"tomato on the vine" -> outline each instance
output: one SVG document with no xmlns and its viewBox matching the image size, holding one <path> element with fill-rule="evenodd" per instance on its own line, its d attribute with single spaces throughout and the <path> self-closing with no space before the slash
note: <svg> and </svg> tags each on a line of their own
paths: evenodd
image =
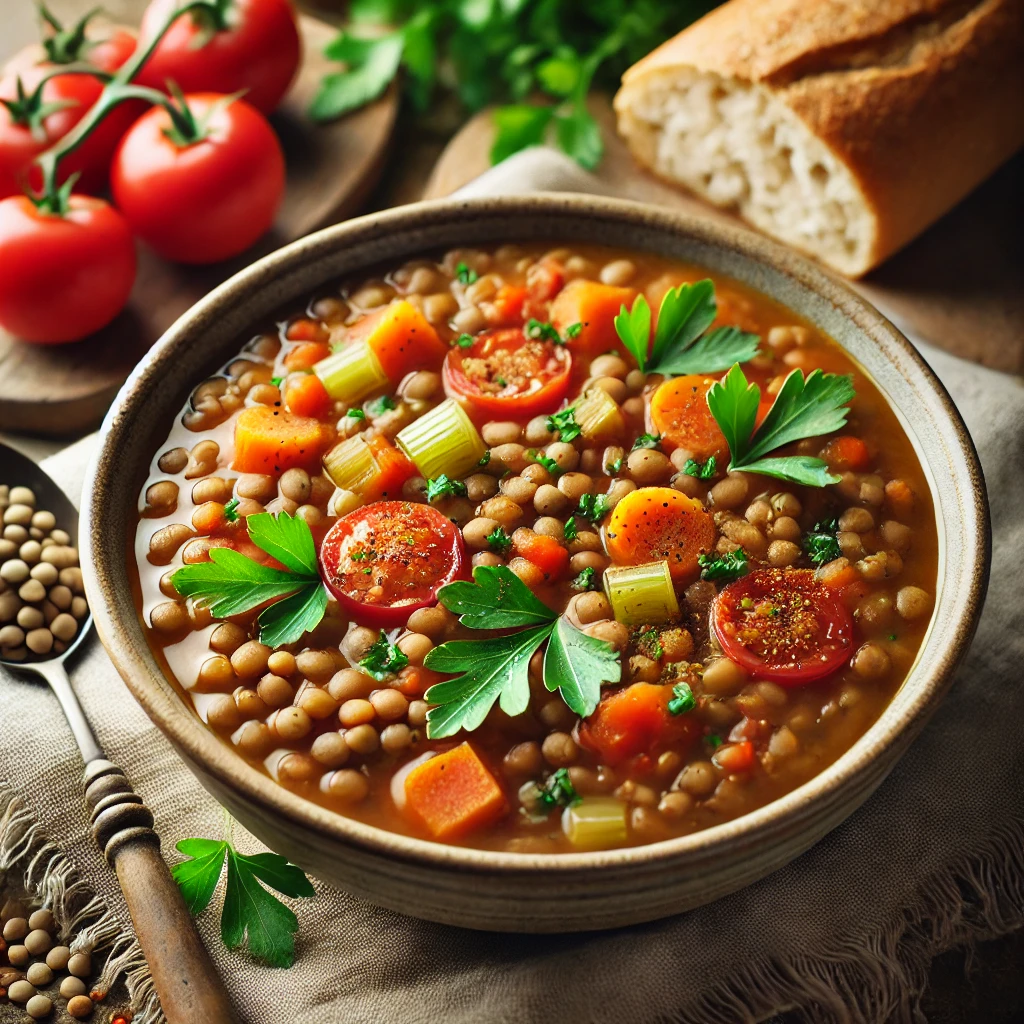
<svg viewBox="0 0 1024 1024">
<path fill-rule="evenodd" d="M 197 264 L 217 262 L 243 252 L 270 228 L 284 191 L 284 159 L 278 139 L 262 114 L 243 100 L 212 94 L 198 94 L 184 97 L 191 137 L 183 137 L 168 110 L 154 106 L 133 125 L 118 148 L 110 175 L 113 198 L 137 235 L 166 259 Z"/>
<path fill-rule="evenodd" d="M 125 306 L 134 282 L 136 263 L 133 237 L 125 219 L 104 200 L 72 194 L 63 213 L 41 211 L 27 196 L 14 196 L 0 201 L 0 300 L 0 326 L 23 340 L 41 343 L 58 343 L 77 340 L 107 325 Z"/>
<path fill-rule="evenodd" d="M 139 84 L 163 90 L 171 80 L 184 92 L 216 92 L 231 94 L 244 90 L 245 100 L 264 113 L 270 113 L 280 102 L 295 75 L 301 58 L 301 44 L 294 8 L 289 0 L 217 0 L 225 28 L 219 30 L 209 13 L 200 11 L 184 14 L 175 21 L 142 67 L 137 78 Z M 140 30 L 140 44 L 144 46 L 154 37 L 178 4 L 178 0 L 152 0 L 144 14 Z"/>
</svg>

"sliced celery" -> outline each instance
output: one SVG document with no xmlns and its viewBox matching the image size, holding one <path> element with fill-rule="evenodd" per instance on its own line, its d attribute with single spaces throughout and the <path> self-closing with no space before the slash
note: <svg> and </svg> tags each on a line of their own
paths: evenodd
<svg viewBox="0 0 1024 1024">
<path fill-rule="evenodd" d="M 680 611 L 667 559 L 635 566 L 617 566 L 606 569 L 604 575 L 604 588 L 612 608 L 615 619 L 627 625 L 653 624 L 672 621 L 679 617 Z"/>
<path fill-rule="evenodd" d="M 323 458 L 324 469 L 336 486 L 343 490 L 360 494 L 379 472 L 378 464 L 367 442 L 358 434 L 335 445 Z"/>
<path fill-rule="evenodd" d="M 573 845 L 582 849 L 606 849 L 624 844 L 627 839 L 626 804 L 611 797 L 587 797 L 565 809 L 562 818 L 562 828 L 567 838 Z"/>
<path fill-rule="evenodd" d="M 620 438 L 625 428 L 625 421 L 620 407 L 605 390 L 598 387 L 591 387 L 575 405 L 575 418 L 583 436 L 589 440 L 597 441 L 606 440 L 616 440 Z"/>
<path fill-rule="evenodd" d="M 445 475 L 452 479 L 460 479 L 472 473 L 487 450 L 475 427 L 462 407 L 453 400 L 448 399 L 400 431 L 396 438 L 397 444 L 415 465 L 421 476 L 429 480 Z"/>
<path fill-rule="evenodd" d="M 376 356 L 365 341 L 352 344 L 316 363 L 313 369 L 332 398 L 349 403 L 354 403 L 387 386 L 389 381 Z"/>
</svg>

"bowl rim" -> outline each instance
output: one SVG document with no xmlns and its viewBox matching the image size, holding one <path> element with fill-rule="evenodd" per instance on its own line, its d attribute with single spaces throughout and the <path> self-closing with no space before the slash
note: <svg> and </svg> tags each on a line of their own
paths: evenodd
<svg viewBox="0 0 1024 1024">
<path fill-rule="evenodd" d="M 948 392 L 913 345 L 877 310 L 842 279 L 798 253 L 749 230 L 642 203 L 588 194 L 540 192 L 511 196 L 433 200 L 366 215 L 319 230 L 262 257 L 221 284 L 183 314 L 152 347 L 122 386 L 100 428 L 100 441 L 86 475 L 81 513 L 88 528 L 81 537 L 86 584 L 98 631 L 113 664 L 137 701 L 190 765 L 283 824 L 313 831 L 331 842 L 422 865 L 506 876 L 530 874 L 541 868 L 561 874 L 580 874 L 653 862 L 717 857 L 728 848 L 755 847 L 785 823 L 812 816 L 814 807 L 870 770 L 895 745 L 913 738 L 943 696 L 972 639 L 986 591 L 991 553 L 991 536 L 987 497 L 977 452 L 966 427 Z M 142 624 L 119 622 L 112 613 L 117 577 L 96 553 L 104 549 L 97 511 L 108 489 L 103 463 L 116 461 L 119 433 L 125 432 L 134 392 L 170 358 L 177 343 L 225 304 L 231 305 L 270 272 L 296 271 L 347 244 L 366 242 L 387 234 L 473 217 L 473 213 L 495 215 L 592 216 L 621 225 L 672 232 L 768 266 L 829 303 L 880 348 L 895 346 L 915 365 L 945 413 L 969 475 L 963 501 L 973 509 L 973 529 L 960 535 L 973 567 L 956 632 L 940 639 L 945 648 L 934 668 L 896 717 L 891 701 L 867 731 L 834 762 L 792 791 L 739 817 L 687 835 L 640 846 L 577 853 L 525 854 L 444 844 L 388 831 L 341 815 L 292 792 L 252 766 L 207 728 L 177 696 L 150 681 L 151 668 L 134 654 L 126 635 Z M 882 386 L 883 399 L 896 409 Z"/>
</svg>

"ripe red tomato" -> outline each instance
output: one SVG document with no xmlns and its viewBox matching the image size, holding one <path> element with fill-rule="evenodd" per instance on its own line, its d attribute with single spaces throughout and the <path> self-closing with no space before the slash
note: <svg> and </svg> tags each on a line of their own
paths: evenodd
<svg viewBox="0 0 1024 1024">
<path fill-rule="evenodd" d="M 466 558 L 460 532 L 442 513 L 430 506 L 398 501 L 379 501 L 363 507 L 340 518 L 326 535 L 320 548 L 321 573 L 325 584 L 345 611 L 360 622 L 385 628 L 404 625 L 412 611 L 435 603 L 437 589 L 463 575 Z"/>
<path fill-rule="evenodd" d="M 171 118 L 164 108 L 153 107 L 134 124 L 121 142 L 111 172 L 111 186 L 115 202 L 137 235 L 166 259 L 195 264 L 213 263 L 236 255 L 252 245 L 272 224 L 284 190 L 284 159 L 278 139 L 262 114 L 242 100 L 211 94 L 188 95 L 185 100 L 198 122 L 207 124 L 204 139 L 181 147 L 164 132 L 171 128 Z"/>
<path fill-rule="evenodd" d="M 853 623 L 838 594 L 815 580 L 812 569 L 759 569 L 722 589 L 712 607 L 711 626 L 725 654 L 758 678 L 771 680 L 785 686 L 797 686 L 818 680 L 837 670 L 853 653 Z"/>
<path fill-rule="evenodd" d="M 214 33 L 202 15 L 184 14 L 175 21 L 140 71 L 137 82 L 163 90 L 171 79 L 185 92 L 216 92 L 232 94 L 245 89 L 245 100 L 264 113 L 270 113 L 278 104 L 288 89 L 301 60 L 301 44 L 294 10 L 289 0 L 228 0 L 226 15 L 230 28 Z M 177 4 L 179 0 L 152 0 L 144 14 L 140 30 L 140 43 L 144 45 L 155 36 Z"/>
<path fill-rule="evenodd" d="M 443 366 L 443 377 L 447 394 L 457 399 L 467 399 L 479 410 L 497 415 L 529 417 L 556 410 L 567 393 L 573 360 L 567 348 L 548 341 L 526 338 L 519 328 L 488 331 L 477 337 L 469 347 L 456 346 L 449 350 Z"/>
<path fill-rule="evenodd" d="M 136 259 L 132 234 L 125 219 L 104 200 L 72 194 L 68 212 L 63 216 L 42 213 L 26 196 L 14 196 L 0 201 L 0 265 L 5 269 L 0 276 L 0 326 L 23 340 L 41 343 L 59 343 L 81 339 L 109 323 L 126 304 L 135 278 Z"/>
</svg>

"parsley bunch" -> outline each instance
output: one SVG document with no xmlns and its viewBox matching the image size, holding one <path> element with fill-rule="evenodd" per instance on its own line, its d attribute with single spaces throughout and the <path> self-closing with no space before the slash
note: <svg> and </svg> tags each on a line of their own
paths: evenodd
<svg viewBox="0 0 1024 1024">
<path fill-rule="evenodd" d="M 600 130 L 585 106 L 591 86 L 613 92 L 625 68 L 715 6 L 714 0 L 371 0 L 352 0 L 349 13 L 353 24 L 328 45 L 325 54 L 344 68 L 325 77 L 309 111 L 314 119 L 326 121 L 373 101 L 404 71 L 404 90 L 414 109 L 422 115 L 436 102 L 438 92 L 453 94 L 467 111 L 474 112 L 492 103 L 507 103 L 495 111 L 496 136 L 491 153 L 493 163 L 552 135 L 559 146 L 583 166 L 595 168 L 604 153 Z M 547 98 L 542 104 L 531 101 L 539 92 Z"/>
</svg>

